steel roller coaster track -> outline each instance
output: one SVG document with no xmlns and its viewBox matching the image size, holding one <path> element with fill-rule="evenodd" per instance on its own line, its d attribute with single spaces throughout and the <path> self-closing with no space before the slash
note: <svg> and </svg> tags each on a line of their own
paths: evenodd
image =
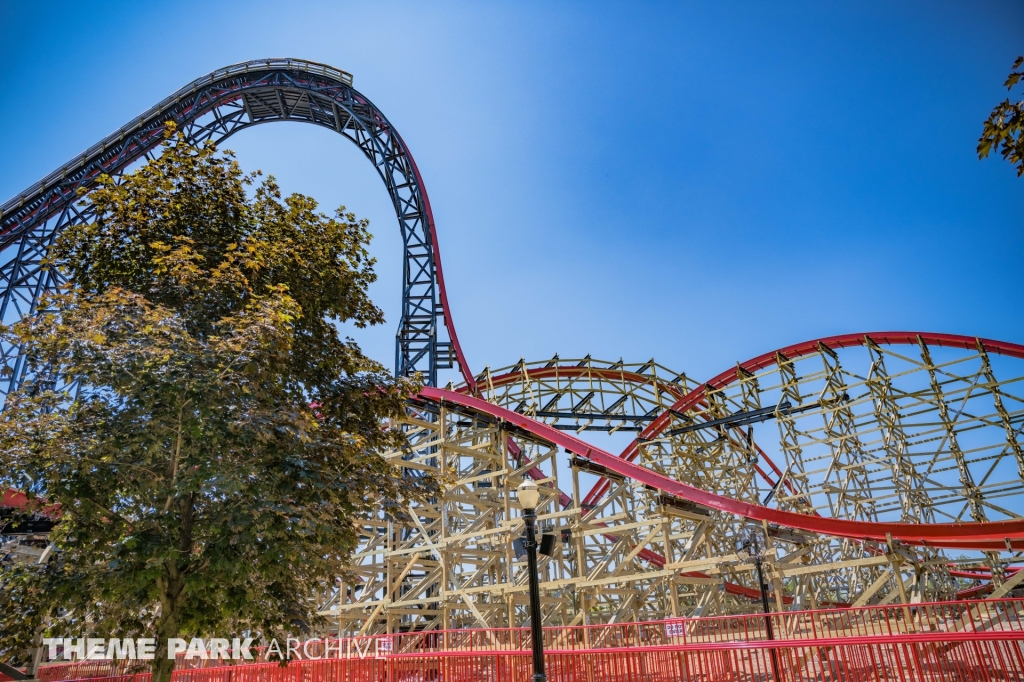
<svg viewBox="0 0 1024 682">
<path fill-rule="evenodd" d="M 302 121 L 326 127 L 352 140 L 375 166 L 392 198 L 404 242 L 403 303 L 396 344 L 396 373 L 422 373 L 427 385 L 400 422 L 409 435 L 409 449 L 384 455 L 445 480 L 445 495 L 411 511 L 412 525 L 401 526 L 382 515 L 366 520 L 362 545 L 354 558 L 356 581 L 328 586 L 316 599 L 339 631 L 355 633 L 518 624 L 525 610 L 526 576 L 511 547 L 522 525 L 513 490 L 526 475 L 542 483 L 541 524 L 556 537 L 557 550 L 542 562 L 545 622 L 569 624 L 749 611 L 758 593 L 751 562 L 735 550 L 737 537 L 754 529 L 764 537 L 769 587 L 777 609 L 1008 595 L 1024 580 L 1024 571 L 1013 566 L 1024 546 L 1024 519 L 1012 500 L 1024 490 L 1024 454 L 1020 442 L 1024 412 L 1024 345 L 954 335 L 904 332 L 852 334 L 809 341 L 764 354 L 700 383 L 656 363 L 555 358 L 472 374 L 458 341 L 446 295 L 434 222 L 422 178 L 402 137 L 342 70 L 302 60 L 272 58 L 226 67 L 194 81 L 0 208 L 0 318 L 6 323 L 35 313 L 40 294 L 60 283 L 40 264 L 55 235 L 69 224 L 93 219 L 76 194 L 103 174 L 122 174 L 157 151 L 165 121 L 173 120 L 192 142 L 221 141 L 243 128 L 271 121 Z M 25 378 L 17 347 L 3 346 L 0 359 L 12 370 L 4 395 Z M 632 435 L 619 455 L 581 438 L 582 434 L 615 438 Z M 463 383 L 438 388 L 438 372 L 458 364 Z M 20 506 L 25 498 L 11 491 L 3 499 L 8 508 Z"/>
<path fill-rule="evenodd" d="M 402 312 L 396 342 L 396 372 L 406 376 L 419 371 L 430 384 L 436 383 L 438 370 L 465 364 L 449 313 L 432 212 L 422 179 L 407 146 L 381 111 L 352 87 L 352 75 L 325 65 L 295 59 L 268 59 L 243 63 L 220 69 L 190 83 L 0 207 L 0 250 L 8 256 L 0 267 L 0 319 L 9 321 L 34 312 L 41 292 L 56 285 L 55 274 L 42 268 L 40 263 L 55 235 L 67 225 L 92 220 L 88 207 L 80 206 L 78 190 L 91 188 L 102 174 L 116 176 L 159 149 L 165 122 L 174 121 L 192 143 L 221 142 L 240 130 L 259 124 L 283 121 L 311 123 L 331 130 L 354 142 L 376 168 L 392 199 L 404 242 Z M 24 379 L 17 348 L 2 347 L 0 358 L 13 370 L 3 395 Z"/>
</svg>

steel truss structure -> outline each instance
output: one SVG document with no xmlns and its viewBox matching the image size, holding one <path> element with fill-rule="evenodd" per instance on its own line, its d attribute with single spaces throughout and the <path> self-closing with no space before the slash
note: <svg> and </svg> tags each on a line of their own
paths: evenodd
<svg viewBox="0 0 1024 682">
<path fill-rule="evenodd" d="M 192 141 L 221 141 L 241 128 L 272 120 L 300 120 L 331 128 L 359 145 L 391 191 L 404 241 L 403 318 L 398 333 L 396 372 L 421 371 L 428 385 L 399 422 L 409 436 L 406 449 L 385 454 L 407 473 L 429 473 L 443 483 L 443 495 L 409 510 L 412 521 L 401 526 L 382 514 L 367 520 L 351 576 L 313 596 L 335 632 L 353 635 L 522 625 L 527 619 L 525 562 L 517 562 L 513 542 L 523 530 L 514 490 L 526 476 L 542 486 L 539 523 L 555 540 L 555 550 L 541 562 L 544 624 L 564 626 L 751 612 L 759 608 L 761 588 L 750 556 L 737 551 L 737 539 L 752 530 L 764 538 L 767 586 L 775 610 L 918 603 L 934 600 L 1007 597 L 1024 582 L 1019 555 L 1024 548 L 1024 516 L 1017 500 L 1024 487 L 1024 345 L 944 334 L 870 333 L 819 339 L 766 353 L 702 382 L 657 363 L 554 358 L 471 374 L 457 340 L 445 293 L 435 230 L 425 189 L 408 149 L 383 115 L 351 87 L 351 76 L 327 66 L 295 60 L 267 60 L 228 67 L 197 80 L 0 209 L 4 254 L 0 315 L 5 323 L 35 312 L 40 292 L 57 284 L 39 264 L 55 234 L 72 222 L 91 219 L 74 194 L 104 173 L 118 174 L 156 150 L 164 121 L 173 119 Z M 24 378 L 16 348 L 3 347 L 3 359 L 13 372 L 7 391 Z M 458 363 L 463 383 L 437 388 L 438 371 Z"/>
<path fill-rule="evenodd" d="M 42 268 L 42 260 L 54 238 L 66 225 L 91 222 L 91 211 L 79 201 L 78 190 L 91 188 L 102 174 L 116 176 L 159 150 L 166 121 L 173 121 L 192 143 L 222 142 L 236 132 L 258 124 L 280 121 L 308 122 L 327 128 L 353 141 L 374 166 L 391 196 L 404 242 L 402 296 L 402 312 L 396 342 L 396 372 L 407 376 L 419 371 L 429 383 L 436 384 L 438 370 L 465 365 L 447 305 L 433 219 L 427 194 L 415 163 L 405 143 L 380 110 L 352 87 L 352 75 L 322 64 L 292 59 L 269 59 L 243 63 L 217 70 L 185 86 L 30 188 L 0 206 L 0 251 L 6 259 L 0 262 L 0 321 L 7 323 L 34 313 L 41 293 L 58 285 L 56 273 Z M 0 346 L 0 359 L 12 372 L 0 391 L 1 398 L 25 378 L 17 347 Z"/>
</svg>

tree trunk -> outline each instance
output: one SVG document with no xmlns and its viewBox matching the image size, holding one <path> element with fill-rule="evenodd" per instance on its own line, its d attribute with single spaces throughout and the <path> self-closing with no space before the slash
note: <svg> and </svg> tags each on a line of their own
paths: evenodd
<svg viewBox="0 0 1024 682">
<path fill-rule="evenodd" d="M 168 562 L 173 569 L 167 572 L 174 574 L 166 578 L 158 578 L 158 587 L 160 592 L 161 606 L 161 612 L 156 624 L 156 649 L 152 667 L 152 675 L 151 682 L 169 682 L 175 666 L 175 660 L 168 656 L 168 639 L 178 636 L 178 621 L 184 587 L 173 562 Z"/>
<path fill-rule="evenodd" d="M 32 647 L 29 651 L 30 655 L 29 661 L 26 667 L 26 675 L 30 678 L 36 678 L 38 669 L 40 665 L 44 650 L 42 644 L 43 636 L 45 628 L 41 623 L 35 630 L 32 643 Z"/>
<path fill-rule="evenodd" d="M 165 575 L 157 578 L 157 584 L 161 605 L 161 610 L 156 625 L 156 652 L 152 667 L 152 675 L 151 682 L 170 682 L 176 661 L 168 655 L 168 640 L 178 636 L 179 617 L 186 598 L 184 575 L 191 555 L 194 508 L 194 497 L 190 495 L 181 500 L 181 528 L 178 546 L 180 560 L 170 559 L 165 561 Z"/>
</svg>

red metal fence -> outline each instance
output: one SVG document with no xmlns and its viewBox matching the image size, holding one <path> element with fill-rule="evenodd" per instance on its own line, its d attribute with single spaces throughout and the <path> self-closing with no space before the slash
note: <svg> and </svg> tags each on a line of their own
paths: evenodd
<svg viewBox="0 0 1024 682">
<path fill-rule="evenodd" d="M 793 681 L 866 682 L 888 680 L 989 682 L 1024 679 L 1024 600 L 948 602 L 770 614 L 776 639 L 767 640 L 764 614 L 544 629 L 547 674 L 552 682 L 706 682 L 724 680 L 739 682 Z M 323 642 L 314 642 L 297 651 L 309 660 L 293 660 L 284 668 L 278 662 L 226 665 L 222 661 L 180 660 L 172 682 L 482 682 L 529 681 L 531 673 L 530 635 L 527 629 L 476 629 L 404 633 L 330 641 L 329 658 L 324 659 Z M 124 675 L 132 661 L 84 661 L 43 666 L 38 677 L 45 682 L 103 676 L 102 682 L 146 682 L 147 674 Z"/>
</svg>

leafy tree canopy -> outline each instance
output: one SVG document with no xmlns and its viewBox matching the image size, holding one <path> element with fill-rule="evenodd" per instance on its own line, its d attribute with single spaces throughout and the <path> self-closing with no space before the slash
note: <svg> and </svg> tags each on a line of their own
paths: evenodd
<svg viewBox="0 0 1024 682">
<path fill-rule="evenodd" d="M 416 383 L 393 377 L 337 331 L 336 322 L 352 319 L 359 327 L 384 321 L 366 294 L 374 262 L 367 254 L 368 224 L 340 208 L 333 218 L 318 212 L 315 200 L 296 194 L 283 199 L 274 180 L 244 174 L 230 154 L 192 146 L 169 125 L 163 155 L 117 181 L 105 176 L 85 199 L 97 209 L 95 223 L 67 228 L 52 248 L 51 261 L 72 283 L 46 299 L 40 313 L 0 332 L 22 346 L 31 377 L 0 414 L 0 482 L 60 506 L 60 522 L 51 536 L 60 557 L 44 567 L 8 566 L 0 574 L 0 650 L 19 651 L 41 626 L 54 636 L 156 636 L 160 653 L 167 637 L 292 632 L 318 625 L 311 595 L 333 583 L 358 541 L 359 521 L 379 509 L 398 517 L 409 502 L 434 491 L 432 481 L 406 479 L 377 453 L 402 444 L 401 432 L 384 427 L 386 418 L 398 416 Z M 169 676 L 167 660 L 154 660 L 155 682 Z"/>
<path fill-rule="evenodd" d="M 993 109 L 988 119 L 984 123 L 983 132 L 977 147 L 978 158 L 984 158 L 994 151 L 999 151 L 1005 160 L 1016 166 L 1018 178 L 1024 174 L 1024 100 L 1014 103 L 1008 98 Z M 1024 55 L 1016 59 L 1004 85 L 1009 91 L 1024 79 L 1024 71 L 1020 70 L 1024 62 Z"/>
</svg>

